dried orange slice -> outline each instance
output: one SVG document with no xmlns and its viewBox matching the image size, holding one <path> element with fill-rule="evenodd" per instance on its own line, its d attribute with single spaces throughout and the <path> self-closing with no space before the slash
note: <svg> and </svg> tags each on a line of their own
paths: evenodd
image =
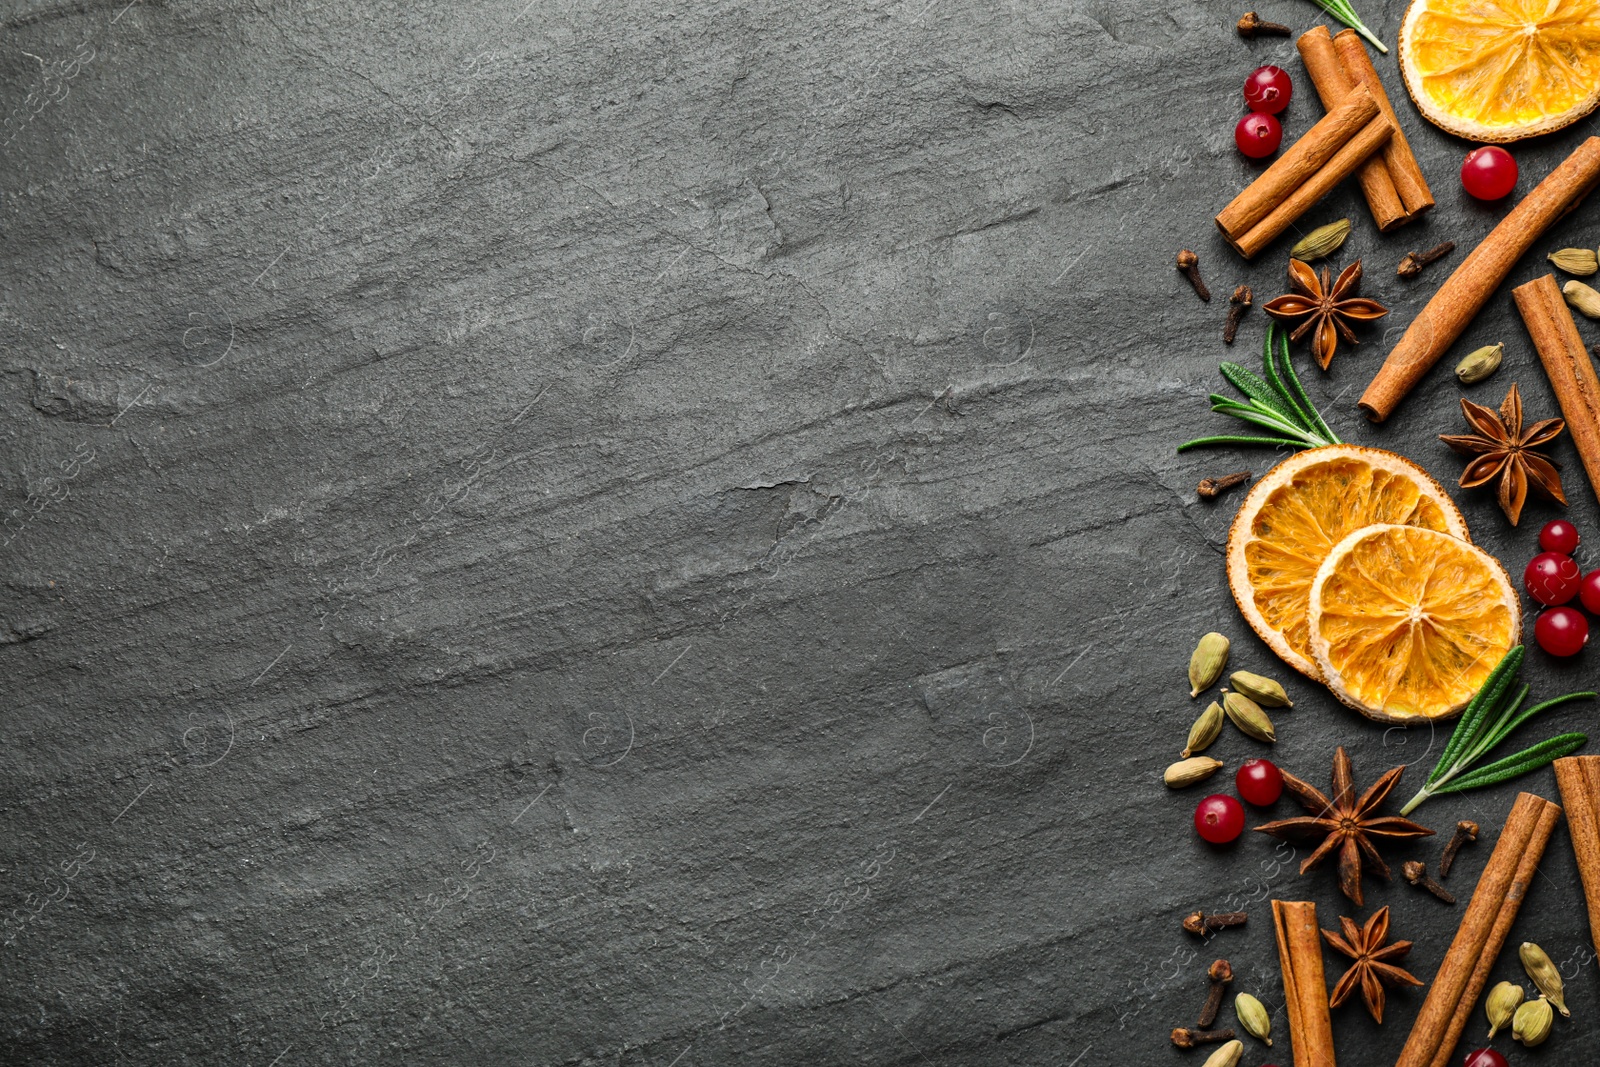
<svg viewBox="0 0 1600 1067">
<path fill-rule="evenodd" d="M 1466 522 L 1441 485 L 1409 459 L 1384 450 L 1342 444 L 1301 451 L 1278 464 L 1251 488 L 1231 526 L 1227 554 L 1228 581 L 1236 603 L 1255 632 L 1287 663 L 1314 679 L 1322 677 L 1311 656 L 1307 618 L 1310 590 L 1319 567 L 1335 544 L 1352 531 L 1377 523 L 1421 526 L 1468 540 Z"/>
<path fill-rule="evenodd" d="M 1310 593 L 1308 616 L 1312 654 L 1329 688 L 1338 698 L 1371 718 L 1392 723 L 1444 718 L 1459 713 L 1508 651 L 1520 641 L 1521 613 L 1518 597 L 1505 570 L 1496 559 L 1465 541 L 1429 529 L 1383 524 L 1355 531 L 1336 544 L 1320 566 Z"/>
<path fill-rule="evenodd" d="M 1600 101 L 1600 0 L 1413 0 L 1404 17 L 1398 40 L 1398 61 L 1409 93 L 1424 116 L 1448 132 L 1477 141 L 1507 142 L 1558 130 L 1589 114 Z"/>
</svg>

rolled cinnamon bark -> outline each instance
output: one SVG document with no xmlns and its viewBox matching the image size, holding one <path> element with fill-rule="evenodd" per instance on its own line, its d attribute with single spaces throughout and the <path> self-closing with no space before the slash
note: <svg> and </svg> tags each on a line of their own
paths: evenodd
<svg viewBox="0 0 1600 1067">
<path fill-rule="evenodd" d="M 1600 951 L 1600 756 L 1558 758 L 1554 763 L 1555 775 L 1567 815 L 1570 834 L 1584 891 L 1593 945 Z"/>
<path fill-rule="evenodd" d="M 1297 39 L 1297 49 L 1326 110 L 1331 111 L 1343 101 L 1357 84 L 1357 80 L 1346 67 L 1326 26 L 1317 26 Z M 1408 220 L 1405 206 L 1392 178 L 1383 153 L 1376 153 L 1358 167 L 1357 178 L 1379 231 L 1387 232 L 1402 225 Z M 1372 95 L 1382 111 L 1387 104 L 1386 99 L 1379 101 L 1381 86 Z M 1394 122 L 1390 108 L 1390 121 Z"/>
<path fill-rule="evenodd" d="M 1404 206 L 1404 221 L 1411 221 L 1434 206 L 1435 201 L 1401 127 L 1365 46 L 1356 31 L 1345 28 L 1333 37 L 1333 43 L 1346 73 L 1372 94 L 1381 112 L 1394 128 L 1393 134 L 1381 151 L 1388 175 Z"/>
<path fill-rule="evenodd" d="M 1593 490 L 1600 499 L 1600 378 L 1578 332 L 1571 312 L 1553 275 L 1547 275 L 1513 289 L 1513 297 L 1545 369 Z"/>
<path fill-rule="evenodd" d="M 1382 117 L 1369 91 L 1357 86 L 1339 106 L 1330 111 L 1216 216 L 1216 223 L 1228 242 L 1248 260 L 1289 227 L 1296 218 L 1353 171 L 1387 140 L 1393 127 Z"/>
<path fill-rule="evenodd" d="M 1314 903 L 1273 900 L 1272 907 L 1284 986 L 1285 1000 L 1295 1067 L 1335 1067 L 1329 1002 L 1322 960 L 1322 947 Z"/>
<path fill-rule="evenodd" d="M 1524 198 L 1461 263 L 1408 328 L 1360 399 L 1359 408 L 1373 422 L 1386 420 L 1398 404 L 1445 353 L 1530 246 L 1556 221 L 1576 206 L 1600 181 L 1600 137 L 1590 137 Z"/>
<path fill-rule="evenodd" d="M 1561 812 L 1559 806 L 1532 794 L 1521 792 L 1513 806 L 1450 947 L 1432 983 L 1396 1067 L 1434 1067 L 1447 1062 L 1450 1057 L 1537 868 L 1538 863 Z M 1489 967 L 1479 966 L 1487 954 Z"/>
<path fill-rule="evenodd" d="M 1474 1009 L 1503 947 L 1524 897 L 1536 877 L 1543 850 L 1562 814 L 1561 807 L 1547 802 L 1547 807 L 1542 810 L 1528 849 L 1522 856 L 1514 877 L 1469 979 L 1461 1000 L 1457 1003 L 1441 1044 L 1430 1067 L 1449 1067 L 1455 1047 L 1471 1018 Z"/>
</svg>

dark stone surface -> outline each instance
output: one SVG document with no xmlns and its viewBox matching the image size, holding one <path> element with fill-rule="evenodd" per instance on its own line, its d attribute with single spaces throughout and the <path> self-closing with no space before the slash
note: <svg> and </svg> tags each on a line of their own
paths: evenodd
<svg viewBox="0 0 1600 1067">
<path fill-rule="evenodd" d="M 1230 145 L 1244 74 L 1274 60 L 1297 76 L 1291 138 L 1321 114 L 1288 41 L 1237 39 L 1238 4 L 898 2 L 775 6 L 528 3 L 13 3 L 3 37 L 3 608 L 3 1059 L 16 1063 L 1199 1064 L 1166 1041 L 1199 1010 L 1209 956 L 1223 953 L 1274 1010 L 1280 996 L 1265 898 L 1308 898 L 1339 914 L 1331 872 L 1299 878 L 1261 838 L 1215 853 L 1188 829 L 1195 794 L 1169 794 L 1158 780 L 1195 712 L 1180 683 L 1193 639 L 1212 627 L 1236 637 L 1236 664 L 1285 676 L 1233 610 L 1220 559 L 1234 504 L 1196 499 L 1201 476 L 1271 465 L 1271 454 L 1173 454 L 1176 442 L 1209 431 L 1226 293 L 1245 280 L 1267 299 L 1282 286 L 1283 247 L 1245 266 L 1216 237 L 1210 218 L 1254 173 Z M 1308 385 L 1348 439 L 1401 449 L 1452 485 L 1459 465 L 1433 438 L 1457 426 L 1455 381 L 1441 368 L 1386 427 L 1361 423 L 1353 400 L 1444 270 L 1407 285 L 1392 276 L 1401 254 L 1450 237 L 1469 247 L 1506 209 L 1466 203 L 1455 175 L 1464 147 L 1418 119 L 1388 58 L 1379 62 L 1440 201 L 1427 221 L 1381 239 L 1348 188 L 1304 220 L 1358 219 L 1348 248 L 1394 315 Z M 1540 941 L 1567 971 L 1574 1013 L 1539 1056 L 1574 1063 L 1600 1017 L 1570 845 L 1561 830 L 1512 938 Z M 1364 780 L 1440 740 L 1367 724 L 1298 680 L 1275 757 L 1318 782 L 1342 742 Z M 1431 978 L 1460 914 L 1402 886 L 1368 885 Z M 1508 342 L 1507 366 L 1482 396 L 1520 381 L 1532 413 L 1551 414 L 1551 394 L 1503 292 L 1461 343 Z M 1423 998 L 1399 992 L 1380 1030 L 1356 1007 L 1336 1015 L 1342 1064 L 1391 1063 Z M 1510 532 L 1487 496 L 1460 494 L 1476 538 L 1520 571 L 1549 505 Z M 1500 822 L 1515 790 L 1504 787 L 1423 807 L 1424 823 Z M 1185 909 L 1249 902 L 1252 923 L 1204 947 L 1177 928 Z M 1540 243 L 1511 283 L 1537 275 L 1548 248 L 1597 243 L 1593 203 Z M 1589 130 L 1517 148 L 1524 192 Z M 1219 300 L 1202 306 L 1170 266 L 1177 247 L 1195 247 Z M 1532 656 L 1539 694 L 1593 680 L 1595 653 L 1563 669 Z M 1573 518 L 1600 539 L 1594 496 L 1569 463 Z M 1262 15 L 1309 28 L 1313 5 L 1266 0 Z M 1390 42 L 1404 5 L 1360 5 Z M 1488 856 L 1468 850 L 1450 884 L 1465 893 Z M 1232 355 L 1253 364 L 1263 325 L 1256 312 Z M 1231 733 L 1215 749 L 1233 765 L 1262 749 Z"/>
</svg>

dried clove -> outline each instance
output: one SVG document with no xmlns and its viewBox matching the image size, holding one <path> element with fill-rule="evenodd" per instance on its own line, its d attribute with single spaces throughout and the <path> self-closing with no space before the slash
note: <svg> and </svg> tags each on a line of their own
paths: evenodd
<svg viewBox="0 0 1600 1067">
<path fill-rule="evenodd" d="M 1247 13 L 1238 20 L 1236 27 L 1239 36 L 1248 39 L 1260 36 L 1290 36 L 1292 31 L 1285 25 L 1261 19 L 1256 12 L 1252 11 Z"/>
<path fill-rule="evenodd" d="M 1440 259 L 1454 250 L 1455 246 L 1454 241 L 1446 241 L 1424 252 L 1409 252 L 1400 262 L 1397 271 L 1399 277 L 1410 279 L 1420 274 L 1423 268 Z"/>
<path fill-rule="evenodd" d="M 1414 886 L 1427 890 L 1442 901 L 1448 904 L 1455 904 L 1456 900 L 1454 896 L 1428 876 L 1425 864 L 1413 860 L 1403 864 L 1402 873 L 1407 882 Z"/>
<path fill-rule="evenodd" d="M 1252 292 L 1248 286 L 1240 285 L 1235 290 L 1230 300 L 1230 306 L 1224 328 L 1223 335 L 1224 342 L 1231 345 L 1234 341 L 1242 319 L 1252 305 Z"/>
<path fill-rule="evenodd" d="M 1227 985 L 1232 981 L 1233 973 L 1230 962 L 1225 959 L 1217 959 L 1208 970 L 1207 975 L 1211 985 L 1207 1000 L 1199 1017 L 1197 1025 L 1200 1030 L 1208 1030 L 1216 1020 L 1224 998 Z"/>
<path fill-rule="evenodd" d="M 1206 936 L 1220 929 L 1243 925 L 1247 922 L 1247 913 L 1242 911 L 1208 915 L 1197 909 L 1182 919 L 1183 930 L 1201 936 Z"/>
<path fill-rule="evenodd" d="M 1466 820 L 1458 822 L 1453 836 L 1446 846 L 1439 862 L 1439 876 L 1441 880 L 1448 875 L 1457 853 L 1464 844 L 1475 841 L 1479 832 L 1479 824 Z"/>
<path fill-rule="evenodd" d="M 1204 1044 L 1225 1042 L 1236 1038 L 1234 1029 L 1208 1030 L 1198 1030 L 1180 1027 L 1173 1029 L 1171 1036 L 1172 1043 L 1179 1048 L 1188 1049 Z"/>
<path fill-rule="evenodd" d="M 1214 499 L 1227 490 L 1246 482 L 1251 476 L 1250 471 L 1241 471 L 1229 475 L 1205 478 L 1197 485 L 1197 492 L 1200 497 L 1207 499 Z"/>
<path fill-rule="evenodd" d="M 1179 251 L 1176 257 L 1176 268 L 1183 273 L 1193 287 L 1199 297 L 1205 302 L 1209 302 L 1211 298 L 1209 291 L 1201 277 L 1198 266 L 1198 257 L 1192 250 L 1184 249 Z"/>
</svg>

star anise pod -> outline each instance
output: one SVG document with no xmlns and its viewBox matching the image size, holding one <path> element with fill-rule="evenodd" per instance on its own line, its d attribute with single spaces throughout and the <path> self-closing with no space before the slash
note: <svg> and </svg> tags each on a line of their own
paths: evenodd
<svg viewBox="0 0 1600 1067">
<path fill-rule="evenodd" d="M 1462 488 L 1478 487 L 1498 478 L 1498 501 L 1513 527 L 1518 524 L 1530 483 L 1543 494 L 1563 504 L 1567 503 L 1561 484 L 1558 463 L 1531 450 L 1552 442 L 1566 427 L 1561 418 L 1544 419 L 1523 430 L 1523 412 L 1519 389 L 1513 383 L 1498 412 L 1463 398 L 1460 402 L 1463 414 L 1475 433 L 1464 435 L 1440 435 L 1440 439 L 1458 454 L 1475 457 L 1466 467 L 1459 481 Z"/>
<path fill-rule="evenodd" d="M 1388 770 L 1367 792 L 1356 798 L 1351 760 L 1342 746 L 1337 749 L 1333 764 L 1333 799 L 1286 771 L 1281 772 L 1285 788 L 1313 815 L 1282 820 L 1259 826 L 1255 830 L 1283 839 L 1324 837 L 1322 841 L 1300 866 L 1302 875 L 1336 850 L 1339 854 L 1339 876 L 1341 891 L 1359 907 L 1363 904 L 1361 881 L 1363 855 L 1382 878 L 1391 879 L 1390 869 L 1378 854 L 1373 839 L 1407 839 L 1433 835 L 1433 831 L 1402 817 L 1374 815 L 1402 776 L 1404 765 Z"/>
<path fill-rule="evenodd" d="M 1292 292 L 1275 298 L 1263 305 L 1263 310 L 1272 317 L 1290 322 L 1304 319 L 1291 333 L 1291 339 L 1297 341 L 1314 329 L 1311 350 L 1321 369 L 1328 370 L 1340 337 L 1352 344 L 1359 343 L 1349 323 L 1375 321 L 1389 312 L 1375 300 L 1356 297 L 1362 275 L 1361 261 L 1357 260 L 1340 273 L 1336 281 L 1330 282 L 1331 272 L 1324 266 L 1319 280 L 1315 271 L 1305 262 L 1291 258 L 1288 271 Z"/>
<path fill-rule="evenodd" d="M 1350 918 L 1340 916 L 1343 936 L 1325 929 L 1320 932 L 1329 945 L 1355 961 L 1336 984 L 1330 995 L 1330 1007 L 1338 1007 L 1359 988 L 1368 1009 L 1375 1021 L 1381 1024 L 1386 998 L 1384 986 L 1404 984 L 1420 986 L 1424 983 L 1396 964 L 1410 952 L 1413 942 L 1399 941 L 1388 944 L 1389 908 L 1385 906 L 1374 913 L 1361 928 Z"/>
</svg>

